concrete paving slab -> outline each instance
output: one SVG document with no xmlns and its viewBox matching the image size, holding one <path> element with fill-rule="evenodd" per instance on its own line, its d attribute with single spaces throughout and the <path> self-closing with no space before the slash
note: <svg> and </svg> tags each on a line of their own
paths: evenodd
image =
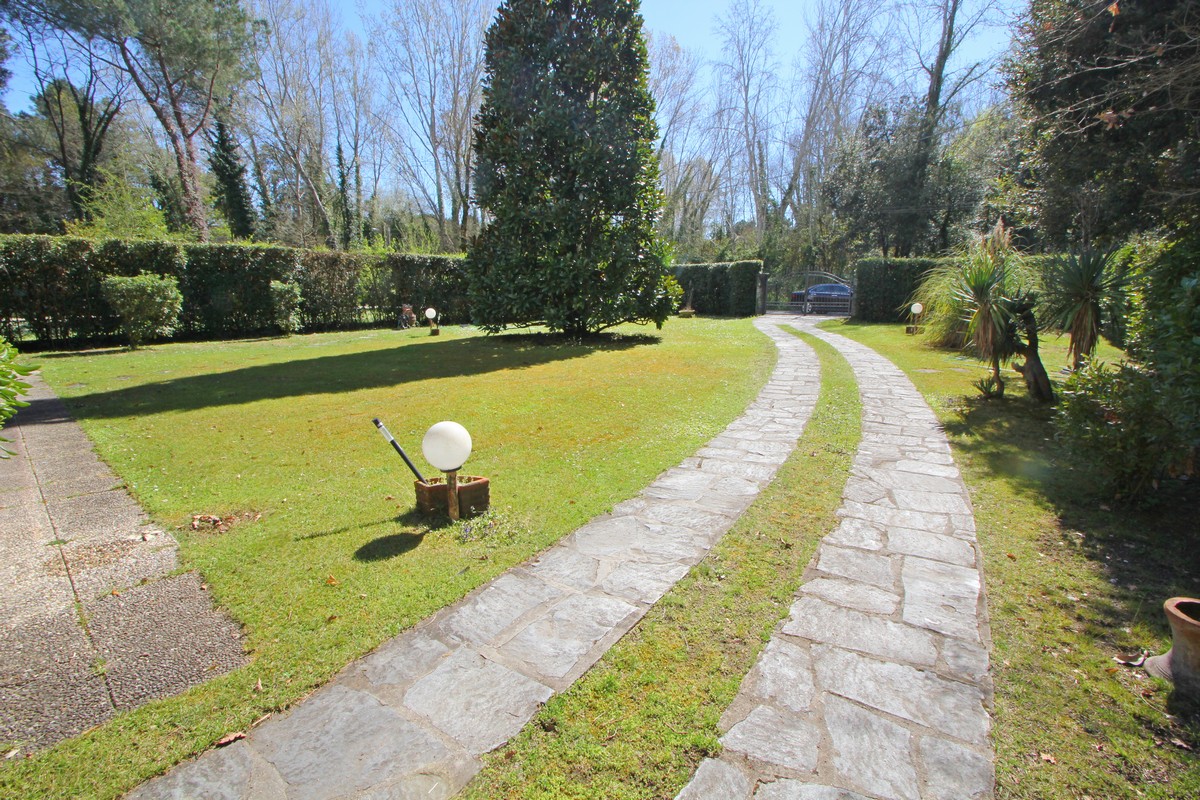
<svg viewBox="0 0 1200 800">
<path fill-rule="evenodd" d="M 0 741 L 11 743 L 28 751 L 74 736 L 110 718 L 114 713 L 103 675 L 103 666 L 98 653 L 80 625 L 75 609 L 71 606 L 52 615 L 44 614 L 17 624 L 8 621 L 0 630 L 0 716 Z"/>
<path fill-rule="evenodd" d="M 90 632 L 104 666 L 114 703 L 121 710 L 135 707 L 151 699 L 168 696 L 249 663 L 243 648 L 240 626 L 214 608 L 196 573 L 186 573 L 135 587 L 85 604 Z"/>
</svg>

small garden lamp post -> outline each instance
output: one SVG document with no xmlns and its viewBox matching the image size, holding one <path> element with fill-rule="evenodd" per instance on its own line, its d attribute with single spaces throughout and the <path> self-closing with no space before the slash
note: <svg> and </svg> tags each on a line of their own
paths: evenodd
<svg viewBox="0 0 1200 800">
<path fill-rule="evenodd" d="M 457 481 L 457 473 L 472 452 L 472 442 L 469 432 L 460 424 L 449 420 L 434 424 L 425 434 L 422 444 L 423 453 L 428 462 L 446 474 L 448 510 L 451 520 L 459 520 L 460 514 Z"/>
<path fill-rule="evenodd" d="M 440 334 L 440 330 L 437 321 L 438 314 L 434 308 L 431 307 L 426 309 L 425 315 L 430 324 L 431 327 L 430 336 L 436 336 Z"/>
<path fill-rule="evenodd" d="M 920 319 L 925 307 L 919 302 L 915 302 L 910 307 L 911 318 L 912 324 L 906 327 L 906 334 L 918 334 L 921 332 L 920 327 Z"/>
</svg>

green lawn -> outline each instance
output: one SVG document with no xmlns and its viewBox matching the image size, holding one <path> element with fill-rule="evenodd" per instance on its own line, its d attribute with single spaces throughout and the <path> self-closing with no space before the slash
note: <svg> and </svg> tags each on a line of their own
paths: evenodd
<svg viewBox="0 0 1200 800">
<path fill-rule="evenodd" d="M 297 701 L 349 662 L 646 486 L 658 473 L 685 458 L 739 414 L 762 386 L 774 361 L 774 347 L 746 321 L 692 320 L 670 322 L 660 333 L 632 327 L 594 343 L 572 344 L 528 336 L 485 337 L 450 327 L 437 339 L 422 331 L 371 331 L 234 342 L 162 345 L 140 350 L 39 356 L 46 380 L 66 398 L 99 450 L 156 520 L 176 532 L 186 566 L 201 570 L 216 600 L 244 625 L 251 665 L 173 698 L 150 704 L 38 755 L 0 765 L 0 795 L 19 797 L 112 797 L 265 714 Z M 495 524 L 486 530 L 436 527 L 413 515 L 412 476 L 370 423 L 378 415 L 422 466 L 419 441 L 429 424 L 452 418 L 471 430 L 476 449 L 464 472 L 491 478 Z M 189 530 L 193 513 L 242 518 L 226 533 Z"/>
<path fill-rule="evenodd" d="M 1029 403 L 1020 376 L 1010 370 L 1009 399 L 984 402 L 970 384 L 986 372 L 979 363 L 926 347 L 897 326 L 826 323 L 828 329 L 868 344 L 903 368 L 941 418 L 972 496 L 984 560 L 993 647 L 992 671 L 995 682 L 994 741 L 997 753 L 998 799 L 1200 798 L 1200 715 L 1197 708 L 1172 696 L 1167 685 L 1112 660 L 1144 649 L 1163 653 L 1171 644 L 1161 606 L 1167 597 L 1200 594 L 1200 530 L 1196 510 L 1200 491 L 1172 486 L 1154 509 L 1118 507 L 1096 491 L 1096 479 L 1087 466 L 1075 464 L 1053 439 L 1052 410 Z M 1043 357 L 1053 378 L 1060 379 L 1065 360 L 1066 338 L 1043 342 Z M 1098 356 L 1109 362 L 1119 360 L 1120 352 L 1105 345 Z"/>
</svg>

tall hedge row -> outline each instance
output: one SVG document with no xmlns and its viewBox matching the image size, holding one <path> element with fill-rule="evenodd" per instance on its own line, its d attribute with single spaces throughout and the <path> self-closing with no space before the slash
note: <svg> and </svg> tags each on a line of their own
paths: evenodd
<svg viewBox="0 0 1200 800">
<path fill-rule="evenodd" d="M 856 262 L 856 319 L 865 322 L 904 322 L 908 320 L 908 309 L 916 290 L 925 274 L 942 262 L 938 258 L 864 258 Z"/>
<path fill-rule="evenodd" d="M 682 265 L 675 268 L 675 276 L 683 291 L 684 304 L 688 305 L 698 313 L 721 316 L 748 316 L 756 314 L 757 278 L 762 269 L 762 262 L 757 260 L 736 262 Z"/>
<path fill-rule="evenodd" d="M 119 321 L 100 293 L 101 280 L 108 275 L 132 276 L 142 272 L 176 276 L 184 299 L 178 332 L 191 338 L 224 337 L 275 332 L 270 287 L 272 281 L 295 282 L 301 289 L 300 317 L 305 330 L 331 330 L 375 323 L 394 324 L 402 304 L 437 308 L 444 323 L 468 322 L 465 279 L 461 257 L 394 254 L 384 256 L 225 244 L 188 244 L 148 241 L 97 241 L 70 237 L 0 236 L 0 335 L 13 340 L 30 337 L 44 344 L 64 344 L 113 337 L 119 329 Z"/>
</svg>

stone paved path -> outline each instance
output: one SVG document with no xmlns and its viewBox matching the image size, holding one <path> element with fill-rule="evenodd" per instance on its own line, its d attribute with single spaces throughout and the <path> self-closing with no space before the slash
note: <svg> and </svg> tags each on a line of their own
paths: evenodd
<svg viewBox="0 0 1200 800">
<path fill-rule="evenodd" d="M 993 755 L 989 739 L 991 687 L 988 671 L 988 628 L 970 500 L 933 413 L 901 371 L 866 347 L 812 327 L 817 320 L 794 318 L 788 321 L 836 346 L 854 368 L 863 401 L 863 437 L 844 493 L 840 524 L 822 543 L 787 618 L 776 631 L 722 719 L 722 757 L 704 761 L 678 800 L 910 800 L 967 800 L 994 796 Z"/>
<path fill-rule="evenodd" d="M 6 752 L 48 745 L 81 732 L 147 700 L 172 694 L 244 663 L 239 626 L 214 610 L 195 573 L 167 576 L 177 568 L 175 539 L 150 523 L 109 468 L 96 457 L 90 441 L 50 389 L 35 374 L 26 398 L 32 404 L 18 413 L 3 430 L 15 457 L 0 460 L 0 740 Z"/>
<path fill-rule="evenodd" d="M 480 757 L 517 733 L 547 699 L 571 685 L 703 556 L 749 505 L 791 453 L 815 405 L 820 366 L 809 346 L 764 320 L 758 326 L 776 341 L 780 356 L 769 383 L 745 413 L 693 457 L 660 475 L 640 496 L 591 521 L 539 557 L 513 569 L 346 668 L 336 679 L 286 714 L 266 721 L 241 742 L 210 752 L 135 790 L 130 798 L 430 798 L 449 798 L 481 768 Z"/>
</svg>

